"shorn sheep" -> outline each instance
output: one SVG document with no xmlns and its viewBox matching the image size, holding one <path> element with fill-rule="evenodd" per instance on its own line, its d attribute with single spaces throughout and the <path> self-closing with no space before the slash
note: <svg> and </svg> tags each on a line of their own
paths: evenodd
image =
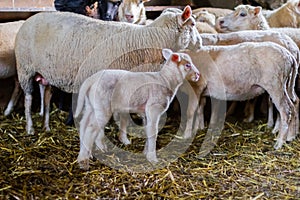
<svg viewBox="0 0 300 200">
<path fill-rule="evenodd" d="M 20 96 L 21 92 L 19 83 L 17 79 L 16 64 L 14 48 L 15 40 L 17 33 L 22 25 L 23 25 L 24 21 L 18 21 L 14 22 L 2 23 L 0 25 L 0 40 L 1 38 L 0 46 L 0 79 L 3 79 L 11 77 L 15 77 L 15 84 L 13 92 L 11 96 L 11 98 L 4 112 L 4 115 L 9 115 L 13 109 L 13 108 L 17 102 L 19 96 Z"/>
<path fill-rule="evenodd" d="M 27 19 L 17 35 L 15 49 L 18 75 L 20 84 L 25 94 L 25 113 L 27 124 L 27 134 L 33 134 L 34 132 L 31 114 L 32 94 L 32 84 L 33 78 L 37 73 L 41 75 L 52 85 L 66 92 L 73 93 L 77 93 L 80 85 L 85 79 L 100 70 L 108 67 L 113 68 L 131 70 L 132 67 L 144 64 L 149 67 L 138 68 L 134 70 L 141 71 L 158 71 L 150 65 L 164 61 L 161 54 L 161 48 L 169 48 L 175 51 L 180 49 L 189 48 L 199 48 L 201 45 L 201 38 L 194 26 L 195 22 L 191 16 L 192 14 L 191 9 L 188 5 L 181 14 L 171 13 L 165 14 L 160 16 L 149 25 L 143 26 L 126 23 L 116 22 L 107 22 L 90 18 L 76 14 L 64 12 L 48 13 L 39 13 Z M 49 131 L 49 103 L 46 103 L 44 127 Z M 45 92 L 45 96 L 51 94 Z"/>
<path fill-rule="evenodd" d="M 178 89 L 185 79 L 195 82 L 199 80 L 199 71 L 193 64 L 189 56 L 183 53 L 174 53 L 168 49 L 163 49 L 162 54 L 167 61 L 158 72 L 133 72 L 122 70 L 102 70 L 93 75 L 85 80 L 80 88 L 79 93 L 75 117 L 79 116 L 85 106 L 84 113 L 80 122 L 80 152 L 78 158 L 78 162 L 82 168 L 87 169 L 94 142 L 98 148 L 105 151 L 106 147 L 104 140 L 104 128 L 114 113 L 120 115 L 120 121 L 125 123 L 119 126 L 125 129 L 120 132 L 122 140 L 126 145 L 130 143 L 127 137 L 126 131 L 127 123 L 127 113 L 145 113 L 147 123 L 145 130 L 147 139 L 144 152 L 148 161 L 153 162 L 158 162 L 156 154 L 156 142 L 158 131 L 158 125 L 161 115 L 167 110 L 175 95 Z"/>
<path fill-rule="evenodd" d="M 219 19 L 216 26 L 217 26 L 217 30 L 220 32 L 229 32 L 245 30 L 269 30 L 279 32 L 288 36 L 296 43 L 299 48 L 300 46 L 300 36 L 299 38 L 300 30 L 297 28 L 271 28 L 262 13 L 261 7 L 257 7 L 246 5 L 241 5 L 236 8 L 236 11 L 232 14 L 231 14 Z M 252 111 L 250 111 L 250 112 L 253 117 L 254 108 L 252 105 Z"/>
<path fill-rule="evenodd" d="M 236 8 L 235 14 L 231 14 L 219 19 L 216 25 L 218 31 L 223 33 L 224 32 L 231 32 L 245 30 L 270 30 L 282 33 L 287 35 L 293 39 L 296 44 L 300 47 L 300 29 L 296 28 L 288 27 L 278 28 L 274 28 L 270 27 L 264 16 L 263 16 L 261 7 L 255 7 L 247 5 L 241 5 Z"/>
<path fill-rule="evenodd" d="M 280 128 L 274 148 L 279 150 L 286 141 L 292 141 L 298 132 L 298 125 L 296 105 L 298 102 L 298 98 L 295 93 L 294 88 L 295 78 L 297 73 L 296 69 L 298 64 L 293 56 L 288 50 L 283 47 L 271 42 L 264 42 L 260 43 L 254 42 L 246 42 L 235 45 L 221 46 L 204 46 L 196 51 L 182 51 L 189 54 L 201 73 L 199 81 L 192 85 L 197 96 L 210 96 L 220 100 L 233 100 L 238 101 L 250 99 L 259 95 L 266 91 L 270 96 L 280 114 Z M 188 111 L 188 117 L 187 127 L 192 127 L 193 119 L 199 100 L 191 98 L 193 95 L 189 96 Z M 184 138 L 189 138 L 192 134 L 191 130 L 185 132 Z M 210 123 L 217 123 L 216 120 Z"/>
<path fill-rule="evenodd" d="M 218 34 L 201 34 L 202 41 L 203 45 L 229 45 L 236 44 L 244 42 L 263 42 L 267 41 L 276 43 L 284 47 L 291 52 L 291 54 L 295 57 L 298 64 L 300 60 L 299 49 L 297 45 L 291 38 L 284 34 L 275 31 L 271 31 L 265 30 L 267 31 L 241 31 L 228 33 Z M 269 106 L 268 119 L 267 123 L 268 127 L 273 127 L 274 123 L 273 114 L 273 106 L 272 102 L 268 102 Z M 250 107 L 249 115 L 246 116 L 245 121 L 250 122 L 254 119 L 254 104 L 247 104 L 251 106 Z M 200 126 L 199 124 L 200 129 L 204 129 L 204 119 L 203 114 L 200 117 Z M 205 107 L 204 106 L 205 102 L 201 101 L 201 108 Z M 233 107 L 231 105 L 230 109 Z M 235 102 L 232 103 L 235 105 Z M 227 111 L 230 112 L 230 110 Z"/>
<path fill-rule="evenodd" d="M 263 14 L 271 27 L 288 27 L 299 28 L 300 26 L 300 1 L 298 0 L 288 0 L 287 2 L 280 7 L 274 10 L 263 10 Z"/>
</svg>

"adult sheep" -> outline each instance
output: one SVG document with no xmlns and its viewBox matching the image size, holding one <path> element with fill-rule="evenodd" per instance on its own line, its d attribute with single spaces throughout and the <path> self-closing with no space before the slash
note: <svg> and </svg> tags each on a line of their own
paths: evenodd
<svg viewBox="0 0 300 200">
<path fill-rule="evenodd" d="M 298 64 L 300 61 L 299 49 L 297 45 L 291 38 L 284 34 L 274 31 L 239 31 L 237 32 L 226 33 L 218 34 L 200 34 L 202 39 L 202 43 L 204 46 L 209 45 L 231 45 L 240 43 L 245 42 L 265 42 L 267 41 L 276 43 L 286 48 L 296 59 Z M 204 128 L 204 116 L 203 109 L 205 105 L 205 97 L 201 100 L 200 107 L 200 113 L 196 116 L 200 118 L 195 121 L 200 124 L 196 126 L 202 129 Z M 273 116 L 273 106 L 272 102 L 268 102 L 268 106 L 269 110 L 268 115 L 268 121 L 267 123 L 268 127 L 273 127 L 274 123 Z M 243 120 L 250 122 L 254 117 L 254 104 L 248 104 L 251 106 L 249 115 Z M 212 116 L 216 116 L 213 113 Z M 233 105 L 235 104 L 233 101 Z M 210 120 L 213 121 L 215 120 Z"/>
<path fill-rule="evenodd" d="M 125 69 L 129 70 L 137 66 L 148 63 L 148 67 L 140 68 L 134 70 L 141 71 L 152 71 L 159 70 L 151 68 L 151 64 L 164 61 L 161 54 L 161 49 L 165 48 L 169 48 L 175 51 L 184 48 L 199 48 L 201 45 L 201 39 L 197 31 L 194 26 L 194 20 L 191 16 L 192 14 L 191 9 L 188 5 L 184 10 L 182 14 L 170 13 L 162 15 L 155 20 L 149 25 L 143 26 L 126 23 L 114 22 L 107 22 L 93 19 L 72 13 L 40 13 L 33 16 L 26 21 L 17 35 L 15 49 L 19 81 L 22 88 L 25 94 L 25 114 L 27 122 L 26 130 L 29 135 L 34 133 L 31 114 L 32 92 L 32 81 L 36 73 L 40 74 L 52 85 L 66 92 L 77 93 L 81 84 L 85 79 L 98 71 L 108 67 Z M 49 103 L 45 103 L 47 107 L 45 115 L 44 128 L 49 129 Z M 52 94 L 47 93 L 48 96 Z"/>
<path fill-rule="evenodd" d="M 15 40 L 17 33 L 22 25 L 23 25 L 24 21 L 18 21 L 14 22 L 2 23 L 0 25 L 0 36 L 1 40 L 0 45 L 0 79 L 3 79 L 11 77 L 15 77 L 15 86 L 10 100 L 5 111 L 4 110 L 4 115 L 9 115 L 13 109 L 14 105 L 18 102 L 17 101 L 18 98 L 21 93 L 20 88 L 20 86 L 17 79 L 16 64 L 15 56 L 14 47 Z"/>
<path fill-rule="evenodd" d="M 299 28 L 300 26 L 300 14 L 299 16 L 300 10 L 300 1 L 298 0 L 288 0 L 287 2 L 278 8 L 274 10 L 263 10 L 263 14 L 271 27 L 290 27 Z"/>
<path fill-rule="evenodd" d="M 275 31 L 280 33 L 285 34 L 291 38 L 297 45 L 299 48 L 300 46 L 300 36 L 299 38 L 300 30 L 297 28 L 271 28 L 268 23 L 264 16 L 263 16 L 261 7 L 257 7 L 246 5 L 241 5 L 237 7 L 234 13 L 235 14 L 230 14 L 224 17 L 219 19 L 216 25 L 218 31 L 221 32 L 231 32 L 245 30 L 268 30 Z M 253 117 L 254 108 L 252 105 L 252 111 L 250 111 L 250 112 Z M 299 78 L 297 81 L 298 81 L 299 84 Z"/>
<path fill-rule="evenodd" d="M 199 97 L 204 96 L 210 96 L 222 100 L 247 100 L 259 95 L 266 91 L 271 97 L 280 114 L 281 120 L 280 128 L 276 143 L 274 146 L 275 149 L 281 148 L 285 142 L 293 140 L 298 132 L 297 112 L 296 105 L 299 101 L 294 90 L 294 78 L 297 73 L 296 69 L 298 64 L 290 52 L 283 47 L 271 42 L 264 42 L 260 43 L 254 42 L 245 42 L 236 45 L 220 46 L 204 46 L 196 51 L 191 51 L 187 50 L 182 52 L 188 53 L 201 73 L 200 79 L 196 84 L 192 84 L 192 86 Z M 199 100 L 192 95 L 189 96 L 188 113 L 195 113 Z M 185 138 L 191 137 L 191 132 L 186 132 Z M 250 56 L 243 56 L 245 54 Z"/>
</svg>

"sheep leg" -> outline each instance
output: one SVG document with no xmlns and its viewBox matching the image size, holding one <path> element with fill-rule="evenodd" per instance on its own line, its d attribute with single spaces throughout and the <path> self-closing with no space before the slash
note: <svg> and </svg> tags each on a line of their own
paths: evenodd
<svg viewBox="0 0 300 200">
<path fill-rule="evenodd" d="M 131 144 L 130 140 L 128 139 L 127 134 L 128 119 L 128 115 L 123 113 L 120 113 L 120 126 L 119 141 L 120 141 L 124 144 L 127 145 Z M 144 123 L 144 120 L 143 121 Z"/>
<path fill-rule="evenodd" d="M 278 95 L 279 92 L 274 91 L 273 93 L 273 91 L 269 93 L 278 111 L 279 111 L 281 120 L 280 121 L 280 126 L 279 133 L 277 137 L 276 142 L 274 146 L 275 149 L 277 149 L 281 148 L 284 143 L 286 142 L 287 136 L 289 130 L 289 126 L 294 123 L 293 122 L 295 113 L 294 112 L 295 110 L 293 104 L 286 93 Z"/>
<path fill-rule="evenodd" d="M 292 126 L 289 127 L 289 130 L 287 136 L 287 141 L 291 141 L 295 139 L 299 132 L 299 116 L 297 111 L 299 110 L 299 99 L 300 98 L 296 97 L 296 100 L 293 107 L 291 108 L 294 108 L 293 114 L 294 113 L 296 114 L 292 115 Z"/>
<path fill-rule="evenodd" d="M 8 116 L 12 111 L 18 100 L 21 93 L 20 89 L 20 85 L 16 77 L 15 80 L 15 86 L 10 100 L 4 113 L 5 116 Z"/>
<path fill-rule="evenodd" d="M 202 92 L 199 88 L 195 87 L 194 86 L 193 90 L 189 89 L 188 92 L 188 101 L 187 112 L 186 116 L 187 118 L 185 130 L 183 136 L 184 139 L 187 139 L 192 137 L 193 123 L 194 117 L 197 110 L 198 105 L 199 101 L 200 95 Z M 204 114 L 203 111 L 201 114 L 201 109 L 204 109 L 202 108 L 198 111 L 200 112 L 200 116 L 196 116 L 200 118 L 197 119 L 196 117 L 196 122 L 202 123 L 201 121 L 203 120 L 204 120 Z M 206 101 L 202 101 L 203 104 L 204 102 L 203 108 L 204 106 Z M 201 126 L 199 125 L 201 124 L 197 125 L 195 126 Z M 204 125 L 204 121 L 203 122 Z"/>
<path fill-rule="evenodd" d="M 209 126 L 212 129 L 218 130 L 217 129 L 221 130 L 223 129 L 223 125 L 225 120 L 226 114 L 226 101 L 224 101 L 216 99 L 211 99 L 211 114 Z M 223 104 L 224 102 L 225 104 Z"/>
<path fill-rule="evenodd" d="M 237 102 L 236 101 L 232 101 L 230 105 L 226 114 L 226 116 L 229 116 L 234 114 L 237 104 Z"/>
<path fill-rule="evenodd" d="M 44 106 L 45 91 L 45 85 L 41 84 L 39 84 L 40 94 L 40 111 L 39 115 L 42 116 L 44 116 L 44 110 L 45 104 Z"/>
<path fill-rule="evenodd" d="M 158 162 L 158 160 L 156 154 L 156 143 L 158 132 L 158 126 L 160 118 L 165 109 L 161 104 L 155 104 L 146 107 L 146 112 L 147 124 L 145 128 L 147 130 L 145 130 L 147 138 L 146 140 L 147 140 L 145 147 L 144 152 L 146 155 L 147 160 L 152 163 L 154 163 Z"/>
<path fill-rule="evenodd" d="M 49 123 L 50 113 L 50 103 L 52 95 L 51 87 L 52 86 L 48 85 L 46 86 L 45 87 L 45 93 L 44 100 L 45 105 L 44 122 L 44 130 L 49 131 L 50 131 Z"/>
<path fill-rule="evenodd" d="M 94 113 L 94 117 L 91 111 L 93 107 L 86 109 L 86 113 L 83 115 L 87 115 L 88 116 L 83 116 L 82 120 L 86 120 L 80 123 L 85 126 L 85 130 L 81 129 L 80 138 L 80 151 L 77 160 L 79 164 L 80 168 L 87 170 L 89 167 L 89 158 L 92 157 L 92 152 L 93 144 L 95 143 L 98 148 L 105 151 L 106 147 L 104 143 L 103 144 L 104 134 L 104 127 L 110 118 L 110 117 L 106 112 L 106 115 L 104 109 L 97 109 Z"/>
<path fill-rule="evenodd" d="M 245 116 L 245 117 L 243 121 L 246 122 L 250 123 L 251 122 L 254 120 L 254 116 L 256 101 L 257 103 L 257 98 L 252 99 L 254 100 L 248 100 L 246 103 L 245 110 L 244 108 Z"/>
<path fill-rule="evenodd" d="M 280 127 L 280 122 L 281 120 L 279 112 L 277 112 L 277 116 L 274 128 L 273 127 L 272 133 L 275 134 L 279 131 Z"/>
<path fill-rule="evenodd" d="M 32 98 L 32 94 L 30 93 L 26 93 L 25 96 L 25 117 L 27 122 L 26 127 L 27 134 L 34 134 L 34 131 L 32 118 L 31 114 Z"/>
<path fill-rule="evenodd" d="M 206 104 L 206 97 L 201 97 L 200 100 L 199 108 L 197 109 L 197 113 L 195 119 L 195 130 L 203 130 L 205 128 L 204 115 L 204 108 Z"/>
<path fill-rule="evenodd" d="M 273 109 L 273 103 L 269 95 L 268 97 L 268 119 L 267 126 L 270 128 L 274 126 L 274 122 Z"/>
</svg>

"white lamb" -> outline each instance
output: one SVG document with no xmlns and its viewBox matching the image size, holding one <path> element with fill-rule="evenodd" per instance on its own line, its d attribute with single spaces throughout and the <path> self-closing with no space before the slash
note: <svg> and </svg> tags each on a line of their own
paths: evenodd
<svg viewBox="0 0 300 200">
<path fill-rule="evenodd" d="M 210 96 L 222 100 L 232 100 L 239 101 L 253 98 L 265 92 L 269 94 L 272 100 L 279 112 L 281 120 L 279 133 L 277 139 L 275 146 L 274 144 L 275 149 L 281 148 L 285 142 L 293 140 L 298 132 L 298 125 L 296 105 L 299 101 L 294 90 L 295 78 L 297 73 L 296 69 L 298 64 L 290 52 L 283 47 L 271 42 L 245 42 L 236 45 L 220 46 L 204 46 L 196 51 L 182 51 L 189 54 L 201 73 L 199 81 L 192 85 L 199 97 L 204 96 Z M 184 136 L 186 138 L 191 137 L 192 133 L 191 129 L 193 121 L 193 117 L 199 101 L 198 99 L 194 99 L 189 96 L 187 129 Z"/>
<path fill-rule="evenodd" d="M 100 70 L 105 69 L 109 66 L 110 68 L 132 70 L 134 67 L 136 71 L 157 71 L 158 69 L 154 67 L 157 63 L 161 63 L 163 60 L 161 53 L 161 48 L 169 48 L 175 51 L 176 50 L 187 48 L 199 48 L 201 45 L 201 38 L 194 26 L 195 22 L 191 16 L 192 14 L 191 9 L 188 5 L 181 14 L 169 13 L 160 16 L 149 25 L 144 26 L 118 22 L 109 22 L 97 20 L 76 14 L 64 12 L 46 13 L 47 12 L 39 13 L 27 19 L 17 35 L 15 48 L 17 63 L 17 68 L 20 84 L 25 94 L 25 113 L 27 124 L 27 133 L 31 135 L 34 131 L 31 114 L 32 92 L 33 87 L 32 85 L 33 77 L 38 73 L 52 85 L 66 92 L 73 93 L 77 93 L 80 85 L 85 79 Z M 49 129 L 49 113 L 47 108 L 44 124 L 45 129 Z M 145 64 L 140 68 L 136 67 Z"/>
<path fill-rule="evenodd" d="M 156 154 L 156 142 L 158 131 L 158 125 L 161 115 L 167 110 L 179 87 L 182 85 L 185 78 L 194 82 L 199 80 L 199 72 L 188 55 L 183 53 L 174 53 L 168 49 L 163 49 L 162 53 L 165 59 L 167 60 L 159 72 L 133 72 L 122 70 L 102 70 L 86 79 L 80 88 L 75 116 L 78 117 L 85 105 L 84 113 L 80 125 L 80 150 L 78 160 L 81 168 L 88 169 L 89 163 L 89 159 L 92 154 L 92 148 L 94 143 L 102 150 L 106 151 L 106 146 L 103 142 L 104 136 L 104 127 L 108 122 L 113 114 L 120 114 L 120 118 L 126 118 L 121 121 L 126 123 L 120 126 L 125 128 L 121 133 L 121 137 L 126 144 L 130 143 L 126 134 L 127 119 L 126 114 L 131 113 L 145 113 L 147 124 L 145 128 L 147 139 L 144 152 L 148 161 L 153 162 L 158 162 Z"/>
</svg>

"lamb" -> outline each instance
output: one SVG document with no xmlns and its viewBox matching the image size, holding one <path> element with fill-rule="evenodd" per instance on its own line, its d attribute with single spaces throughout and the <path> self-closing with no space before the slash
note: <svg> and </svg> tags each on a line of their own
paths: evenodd
<svg viewBox="0 0 300 200">
<path fill-rule="evenodd" d="M 290 27 L 299 28 L 300 26 L 300 17 L 299 15 L 300 11 L 299 6 L 300 8 L 300 0 L 288 0 L 287 2 L 280 7 L 274 10 L 263 10 L 263 14 L 271 27 Z"/>
<path fill-rule="evenodd" d="M 24 22 L 22 19 L 21 21 L 2 23 L 0 25 L 0 36 L 1 40 L 0 47 L 0 78 L 3 79 L 11 77 L 15 77 L 15 86 L 10 100 L 4 112 L 5 116 L 9 115 L 13 109 L 21 93 L 19 84 L 17 78 L 16 66 L 16 62 L 14 52 L 14 46 L 15 40 L 17 33 Z"/>
<path fill-rule="evenodd" d="M 146 15 L 146 10 L 143 3 L 151 1 L 149 0 L 123 0 L 118 9 L 118 20 L 122 22 L 126 22 L 136 24 L 145 25 L 146 23 L 147 18 Z"/>
<path fill-rule="evenodd" d="M 88 18 L 77 14 L 64 12 L 46 13 L 47 12 L 39 13 L 27 19 L 17 35 L 15 49 L 18 75 L 20 84 L 25 94 L 25 114 L 27 123 L 26 128 L 28 134 L 33 134 L 34 132 L 31 115 L 32 89 L 32 80 L 36 73 L 42 75 L 49 84 L 69 93 L 77 93 L 80 85 L 85 79 L 98 71 L 107 67 L 121 69 L 144 71 L 154 71 L 159 70 L 152 66 L 152 65 L 163 61 L 161 53 L 161 48 L 169 48 L 175 51 L 176 50 L 187 48 L 199 48 L 201 45 L 201 39 L 197 31 L 194 26 L 195 21 L 191 16 L 192 14 L 191 9 L 188 5 L 184 10 L 182 14 L 168 13 L 160 16 L 149 25 L 143 26 L 119 22 L 109 22 Z M 49 129 L 49 112 L 45 112 L 44 128 Z M 132 68 L 142 64 L 146 65 L 141 68 Z"/>
<path fill-rule="evenodd" d="M 289 51 L 275 43 L 269 42 L 264 42 L 260 43 L 254 42 L 245 42 L 236 45 L 220 46 L 204 46 L 196 51 L 186 50 L 181 52 L 189 54 L 195 64 L 201 72 L 201 76 L 198 82 L 192 85 L 197 96 L 210 96 L 222 100 L 245 100 L 250 99 L 259 95 L 266 91 L 270 96 L 280 114 L 281 124 L 276 143 L 273 148 L 278 149 L 287 141 L 292 141 L 295 137 L 298 131 L 297 114 L 296 105 L 299 101 L 294 89 L 294 78 L 297 74 L 296 70 L 298 63 Z M 192 125 L 192 118 L 197 108 L 198 100 L 192 96 L 189 96 L 188 111 L 188 118 L 187 127 Z M 184 138 L 191 138 L 191 130 L 185 132 Z M 249 56 L 240 56 L 245 54 Z"/>
<path fill-rule="evenodd" d="M 75 116 L 78 117 L 85 104 L 86 108 L 80 123 L 80 152 L 77 160 L 82 168 L 88 169 L 88 161 L 91 156 L 91 154 L 94 141 L 99 149 L 106 151 L 106 146 L 103 142 L 104 137 L 104 127 L 108 122 L 113 114 L 119 114 L 120 118 L 124 118 L 129 112 L 140 113 L 145 113 L 147 121 L 145 129 L 147 140 L 145 147 L 144 152 L 148 161 L 153 162 L 158 162 L 156 154 L 156 142 L 158 131 L 158 125 L 161 115 L 167 110 L 179 87 L 182 85 L 185 78 L 194 82 L 198 81 L 199 77 L 199 71 L 193 64 L 189 56 L 183 53 L 174 53 L 169 49 L 163 49 L 162 53 L 166 61 L 159 72 L 133 72 L 122 70 L 101 70 L 85 80 L 80 88 Z M 120 126 L 125 128 L 120 134 L 127 144 L 130 143 L 126 134 L 127 119 L 120 119 L 121 123 L 126 122 Z"/>
</svg>

